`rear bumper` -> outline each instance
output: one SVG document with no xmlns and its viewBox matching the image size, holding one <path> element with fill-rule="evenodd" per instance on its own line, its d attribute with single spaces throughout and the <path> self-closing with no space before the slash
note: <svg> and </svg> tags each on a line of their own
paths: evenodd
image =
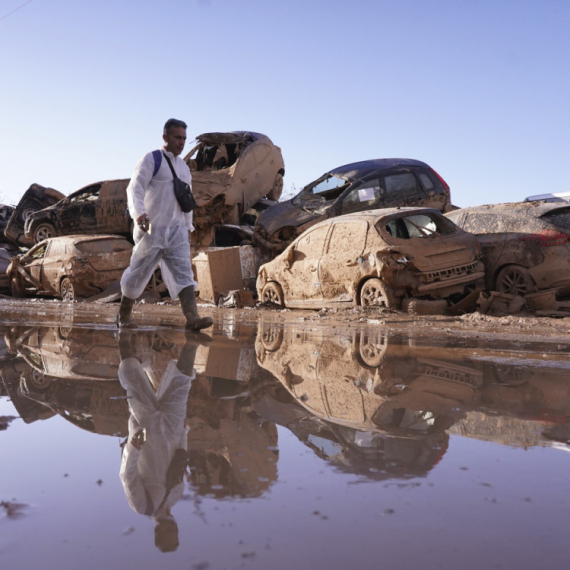
<svg viewBox="0 0 570 570">
<path fill-rule="evenodd" d="M 481 272 L 476 272 L 455 278 L 441 281 L 434 282 L 427 284 L 418 286 L 417 290 L 419 294 L 428 293 L 438 290 L 452 288 L 458 285 L 462 285 L 468 283 L 474 283 L 480 279 L 484 279 L 485 274 L 482 270 Z"/>
</svg>

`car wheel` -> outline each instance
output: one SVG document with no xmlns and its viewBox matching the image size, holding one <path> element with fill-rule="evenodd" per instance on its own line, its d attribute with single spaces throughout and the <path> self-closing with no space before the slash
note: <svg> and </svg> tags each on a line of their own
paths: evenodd
<svg viewBox="0 0 570 570">
<path fill-rule="evenodd" d="M 25 287 L 23 285 L 20 278 L 16 276 L 11 278 L 10 282 L 10 286 L 12 297 L 17 298 L 24 298 L 26 295 Z"/>
<path fill-rule="evenodd" d="M 283 176 L 281 173 L 277 173 L 274 182 L 273 187 L 267 195 L 267 199 L 278 201 L 281 196 L 283 189 Z"/>
<path fill-rule="evenodd" d="M 60 284 L 60 293 L 62 300 L 67 301 L 74 301 L 76 297 L 75 292 L 73 285 L 71 281 L 68 277 L 64 277 Z"/>
<path fill-rule="evenodd" d="M 282 289 L 280 285 L 276 282 L 270 282 L 265 285 L 262 291 L 261 299 L 262 303 L 272 303 L 281 307 L 284 307 L 284 298 Z"/>
<path fill-rule="evenodd" d="M 388 347 L 388 339 L 386 335 L 381 333 L 372 335 L 366 332 L 360 334 L 359 345 L 359 353 L 362 360 L 365 365 L 372 368 L 377 368 L 382 362 Z"/>
<path fill-rule="evenodd" d="M 266 352 L 274 352 L 280 348 L 283 342 L 284 332 L 282 327 L 273 323 L 262 323 L 260 325 L 260 340 Z"/>
<path fill-rule="evenodd" d="M 379 279 L 377 278 L 371 278 L 364 283 L 360 291 L 360 306 L 382 306 L 391 309 L 398 309 L 400 304 L 399 298 L 395 296 L 393 290 Z"/>
<path fill-rule="evenodd" d="M 30 383 L 35 390 L 42 391 L 47 390 L 52 382 L 51 378 L 41 373 L 36 370 L 32 370 L 30 376 Z"/>
<path fill-rule="evenodd" d="M 56 236 L 56 232 L 54 227 L 51 223 L 43 222 L 38 225 L 34 231 L 34 240 L 36 244 L 46 239 L 51 238 Z"/>
<path fill-rule="evenodd" d="M 513 265 L 508 265 L 501 269 L 497 276 L 495 284 L 495 289 L 501 293 L 523 296 L 534 291 L 536 288 L 532 277 L 527 269 L 521 266 Z"/>
</svg>

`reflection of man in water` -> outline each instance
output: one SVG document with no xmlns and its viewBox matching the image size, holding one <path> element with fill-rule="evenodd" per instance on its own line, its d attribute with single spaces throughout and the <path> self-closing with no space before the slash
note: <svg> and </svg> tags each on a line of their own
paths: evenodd
<svg viewBox="0 0 570 570">
<path fill-rule="evenodd" d="M 182 496 L 184 489 L 183 477 L 187 466 L 187 430 L 185 424 L 188 395 L 195 373 L 193 369 L 196 350 L 199 343 L 188 339 L 177 361 L 171 360 L 155 391 L 151 377 L 135 354 L 133 347 L 134 334 L 121 332 L 119 342 L 121 361 L 119 369 L 119 379 L 127 394 L 130 412 L 128 440 L 123 450 L 120 475 L 129 504 L 137 512 L 151 517 L 156 521 L 155 544 L 163 552 L 176 550 L 178 546 L 178 528 L 170 509 Z"/>
</svg>

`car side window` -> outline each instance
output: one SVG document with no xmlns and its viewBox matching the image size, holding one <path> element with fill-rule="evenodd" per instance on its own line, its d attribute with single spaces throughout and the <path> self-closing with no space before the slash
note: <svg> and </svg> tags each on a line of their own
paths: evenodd
<svg viewBox="0 0 570 570">
<path fill-rule="evenodd" d="M 316 229 L 307 233 L 299 240 L 295 246 L 294 255 L 294 259 L 297 260 L 303 259 L 306 257 L 319 257 L 322 253 L 325 240 L 329 227 L 327 224 L 326 226 Z"/>
<path fill-rule="evenodd" d="M 374 179 L 363 183 L 362 185 L 352 190 L 343 198 L 340 206 L 340 210 L 342 214 L 353 212 L 366 210 L 381 207 L 384 201 L 381 187 L 378 179 Z"/>
<path fill-rule="evenodd" d="M 101 188 L 101 185 L 96 185 L 86 189 L 80 193 L 70 197 L 69 202 L 74 203 L 86 202 L 90 201 L 94 201 L 98 199 Z"/>
<path fill-rule="evenodd" d="M 330 237 L 327 248 L 327 255 L 339 255 L 348 252 L 354 252 L 357 256 L 363 251 L 366 245 L 367 232 L 368 228 L 368 222 L 364 221 L 353 221 L 349 222 L 337 222 L 333 224 Z"/>
<path fill-rule="evenodd" d="M 386 193 L 386 201 L 391 202 L 403 199 L 409 197 L 417 196 L 420 191 L 416 177 L 413 173 L 400 173 L 398 174 L 390 175 L 385 177 L 384 181 Z"/>
<path fill-rule="evenodd" d="M 419 178 L 424 189 L 424 190 L 428 191 L 433 189 L 435 188 L 435 184 L 431 178 L 427 173 L 421 173 L 422 172 L 418 173 Z"/>
<path fill-rule="evenodd" d="M 28 255 L 30 257 L 33 259 L 40 259 L 44 258 L 47 250 L 47 245 L 49 244 L 44 244 L 39 247 L 31 250 Z"/>
</svg>

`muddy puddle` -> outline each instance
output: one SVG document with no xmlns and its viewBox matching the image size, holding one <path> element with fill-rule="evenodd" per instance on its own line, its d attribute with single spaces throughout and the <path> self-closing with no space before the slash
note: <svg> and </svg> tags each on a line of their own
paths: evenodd
<svg viewBox="0 0 570 570">
<path fill-rule="evenodd" d="M 395 330 L 380 323 L 359 322 L 335 327 L 298 318 L 284 320 L 275 315 L 237 317 L 229 311 L 215 311 L 215 326 L 209 335 L 186 335 L 176 322 L 153 327 L 149 322 L 135 332 L 118 334 L 104 315 L 95 326 L 68 309 L 46 315 L 35 313 L 5 315 L 0 328 L 0 559 L 4 569 L 35 569 L 45 565 L 62 568 L 314 569 L 379 568 L 400 569 L 567 568 L 569 523 L 568 474 L 570 463 L 570 349 L 561 343 L 442 334 L 416 334 L 412 327 Z"/>
</svg>

